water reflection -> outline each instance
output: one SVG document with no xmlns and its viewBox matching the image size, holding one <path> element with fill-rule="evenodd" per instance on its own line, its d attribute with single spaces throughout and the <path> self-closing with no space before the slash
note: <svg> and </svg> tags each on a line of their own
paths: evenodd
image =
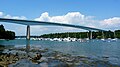
<svg viewBox="0 0 120 67">
<path fill-rule="evenodd" d="M 26 53 L 29 53 L 30 49 L 30 40 L 26 40 Z"/>
</svg>

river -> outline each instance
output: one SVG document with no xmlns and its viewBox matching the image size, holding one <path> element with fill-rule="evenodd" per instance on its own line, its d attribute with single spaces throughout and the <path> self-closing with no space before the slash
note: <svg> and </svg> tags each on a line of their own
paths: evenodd
<svg viewBox="0 0 120 67">
<path fill-rule="evenodd" d="M 94 39 L 93 40 L 89 40 L 84 42 L 77 42 L 79 41 L 72 42 L 68 42 L 60 41 L 62 42 L 57 41 L 41 40 L 42 41 L 34 40 L 30 40 L 30 45 L 35 46 L 39 46 L 43 48 L 47 48 L 55 51 L 58 51 L 68 54 L 80 56 L 85 56 L 93 58 L 98 58 L 100 59 L 104 57 L 109 57 L 109 61 L 110 63 L 120 65 L 120 39 L 117 39 L 117 41 L 109 40 L 101 41 L 103 40 Z M 13 40 L 8 40 L 10 41 L 4 40 L 0 40 L 0 45 L 6 45 L 21 46 L 25 46 L 26 44 L 26 40 L 24 39 L 17 39 Z"/>
</svg>

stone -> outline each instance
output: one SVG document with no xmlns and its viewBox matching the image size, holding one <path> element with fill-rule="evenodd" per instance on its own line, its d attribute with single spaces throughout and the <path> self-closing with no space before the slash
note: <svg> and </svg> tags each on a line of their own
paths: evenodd
<svg viewBox="0 0 120 67">
<path fill-rule="evenodd" d="M 36 53 L 36 56 L 32 59 L 35 60 L 40 60 L 42 56 L 41 53 Z"/>
<path fill-rule="evenodd" d="M 11 64 L 7 66 L 9 67 L 40 67 L 40 65 L 36 64 L 34 64 L 30 61 L 27 59 L 22 59 L 20 60 L 14 64 Z"/>
<path fill-rule="evenodd" d="M 43 57 L 40 59 L 42 63 L 44 60 L 44 62 L 48 62 L 48 59 L 45 57 Z"/>
</svg>

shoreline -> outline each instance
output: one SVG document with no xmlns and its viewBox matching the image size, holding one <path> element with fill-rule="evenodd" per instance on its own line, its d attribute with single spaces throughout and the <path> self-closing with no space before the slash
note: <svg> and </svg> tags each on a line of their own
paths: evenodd
<svg viewBox="0 0 120 67">
<path fill-rule="evenodd" d="M 1 55 L 0 56 L 0 66 L 3 66 L 1 65 L 10 67 L 14 66 L 16 67 L 22 65 L 23 65 L 29 64 L 27 65 L 40 66 L 52 66 L 53 64 L 53 67 L 56 66 L 64 67 L 68 67 L 77 66 L 77 67 L 82 66 L 93 66 L 93 67 L 97 65 L 104 66 L 118 66 L 120 65 L 116 65 L 109 63 L 108 58 L 110 57 L 103 57 L 103 59 L 101 60 L 94 58 L 83 56 L 73 56 L 69 54 L 65 54 L 61 52 L 57 51 L 52 51 L 46 48 L 42 49 L 44 48 L 32 46 L 29 53 L 28 54 L 28 55 L 26 54 L 24 46 L 23 48 L 16 47 L 8 49 L 4 49 Z M 34 60 L 31 58 L 34 58 L 36 53 L 39 52 L 42 54 L 42 58 L 39 60 Z M 23 62 L 26 61 L 26 64 Z M 28 57 L 29 54 L 30 57 Z M 17 57 L 16 55 L 17 52 Z M 5 58 L 2 58 L 3 57 Z"/>
</svg>

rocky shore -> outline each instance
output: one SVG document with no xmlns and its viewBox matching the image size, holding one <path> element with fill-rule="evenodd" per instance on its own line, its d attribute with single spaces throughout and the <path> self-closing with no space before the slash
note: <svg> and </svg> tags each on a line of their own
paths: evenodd
<svg viewBox="0 0 120 67">
<path fill-rule="evenodd" d="M 46 48 L 47 49 L 44 49 L 40 47 L 31 46 L 30 52 L 28 53 L 26 53 L 25 49 L 26 51 L 25 47 L 17 47 L 6 49 L 3 50 L 0 55 L 0 67 L 120 67 L 116 65 L 114 65 L 109 63 L 108 58 L 110 57 L 103 57 L 102 60 L 96 58 L 92 58 L 85 56 L 73 56 L 69 54 L 65 54 L 61 52 L 57 51 L 53 51 Z M 37 53 L 39 53 L 43 56 L 40 56 L 40 58 L 36 59 L 35 58 Z"/>
</svg>

